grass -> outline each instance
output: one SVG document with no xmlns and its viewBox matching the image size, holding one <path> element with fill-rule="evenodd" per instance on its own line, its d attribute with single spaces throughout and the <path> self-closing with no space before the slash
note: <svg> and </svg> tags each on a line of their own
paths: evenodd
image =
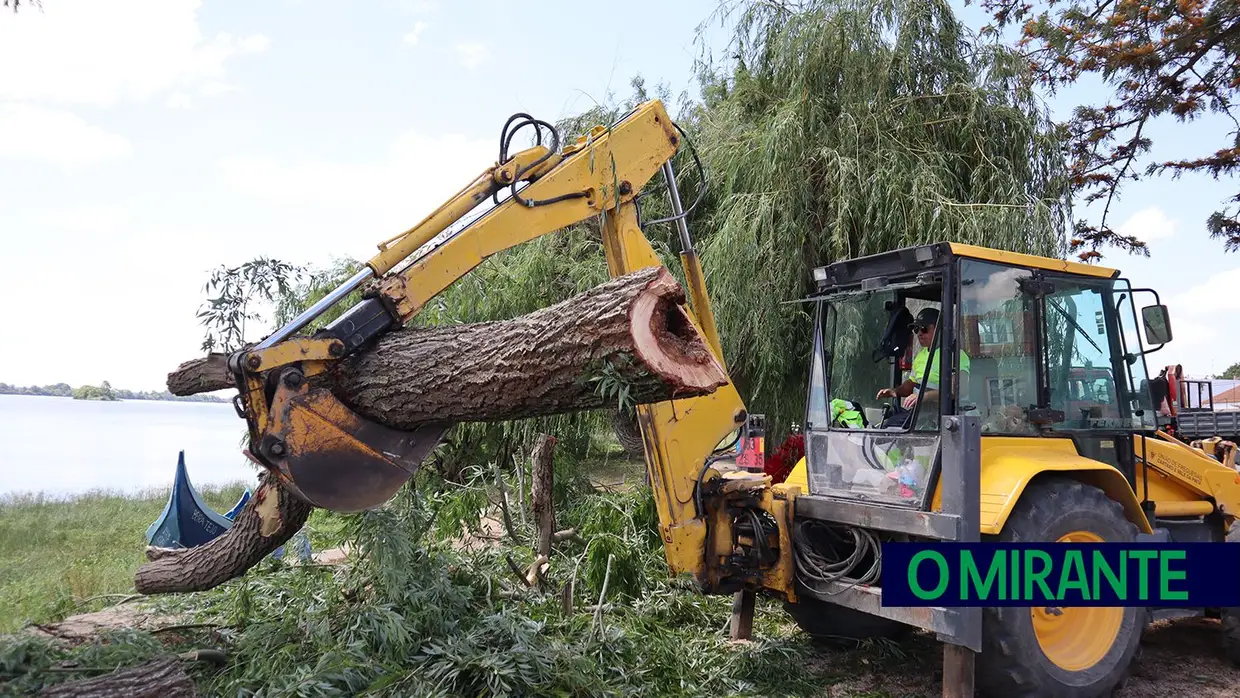
<svg viewBox="0 0 1240 698">
<path fill-rule="evenodd" d="M 43 623 L 58 620 L 69 614 L 96 610 L 133 591 L 132 576 L 144 560 L 146 528 L 159 516 L 168 498 L 168 489 L 151 489 L 131 495 L 96 490 L 67 500 L 50 500 L 34 494 L 0 498 L 0 568 L 6 571 L 0 578 L 0 634 L 18 630 L 28 622 Z M 339 539 L 340 519 L 322 510 L 316 510 L 308 525 L 314 550 L 320 550 Z M 228 511 L 240 497 L 246 485 L 240 482 L 224 486 L 196 487 L 210 507 L 221 513 Z"/>
</svg>

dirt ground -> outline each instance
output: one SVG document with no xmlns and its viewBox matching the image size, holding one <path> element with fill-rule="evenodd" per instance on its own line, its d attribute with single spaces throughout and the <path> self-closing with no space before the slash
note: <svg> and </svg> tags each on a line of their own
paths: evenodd
<svg viewBox="0 0 1240 698">
<path fill-rule="evenodd" d="M 1159 622 L 1151 625 L 1143 637 L 1143 650 L 1133 675 L 1125 687 L 1113 694 L 1112 698 L 1240 698 L 1240 669 L 1231 665 L 1221 654 L 1220 625 L 1216 620 L 1194 618 Z M 822 698 L 936 698 L 942 695 L 942 646 L 927 634 L 919 634 L 898 645 L 883 644 L 869 649 L 847 651 L 824 649 L 812 668 L 839 679 L 822 694 Z"/>
<path fill-rule="evenodd" d="M 1143 637 L 1143 653 L 1134 676 L 1125 688 L 1115 694 L 1114 698 L 1161 698 L 1173 696 L 1194 696 L 1198 698 L 1240 697 L 1240 669 L 1230 664 L 1221 654 L 1220 621 L 1200 618 L 1155 622 Z"/>
</svg>

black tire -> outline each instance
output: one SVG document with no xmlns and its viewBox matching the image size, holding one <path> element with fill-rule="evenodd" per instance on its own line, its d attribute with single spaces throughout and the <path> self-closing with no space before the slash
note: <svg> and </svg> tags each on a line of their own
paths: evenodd
<svg viewBox="0 0 1240 698">
<path fill-rule="evenodd" d="M 785 603 L 784 608 L 802 630 L 819 642 L 829 644 L 854 645 L 862 640 L 879 639 L 899 640 L 914 631 L 912 626 L 827 602 L 802 596 L 797 603 Z"/>
<path fill-rule="evenodd" d="M 1019 696 L 1044 696 L 1060 698 L 1090 698 L 1109 695 L 1125 683 L 1139 653 L 1141 636 L 1147 624 L 1147 613 L 1145 608 L 1125 608 L 1114 640 L 1103 656 L 1091 666 L 1069 669 L 1056 664 L 1043 649 L 1036 635 L 1030 607 L 984 608 L 983 615 L 983 650 L 977 658 L 976 681 L 981 695 L 1000 697 Z M 1122 506 L 1098 489 L 1067 478 L 1052 477 L 1034 482 L 1025 490 L 998 538 L 1003 541 L 1055 541 L 1074 531 L 1088 531 L 1108 542 L 1134 541 L 1139 529 L 1125 517 Z M 1079 633 L 1105 626 L 1093 622 L 1064 637 L 1079 637 Z M 1060 655 L 1080 659 L 1083 651 Z"/>
</svg>

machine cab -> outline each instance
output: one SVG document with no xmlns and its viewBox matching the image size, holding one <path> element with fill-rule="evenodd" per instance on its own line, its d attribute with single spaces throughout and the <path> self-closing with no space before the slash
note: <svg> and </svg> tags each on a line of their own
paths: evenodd
<svg viewBox="0 0 1240 698">
<path fill-rule="evenodd" d="M 850 260 L 815 269 L 813 351 L 805 431 L 809 493 L 927 509 L 939 465 L 941 416 L 978 415 L 984 437 L 1036 436 L 1073 438 L 1088 456 L 1114 462 L 1106 453 L 1134 432 L 1152 432 L 1156 427 L 1142 342 L 1132 287 L 1113 270 L 1070 262 L 943 242 Z M 1165 306 L 1143 308 L 1147 338 L 1160 346 L 1170 339 Z"/>
</svg>

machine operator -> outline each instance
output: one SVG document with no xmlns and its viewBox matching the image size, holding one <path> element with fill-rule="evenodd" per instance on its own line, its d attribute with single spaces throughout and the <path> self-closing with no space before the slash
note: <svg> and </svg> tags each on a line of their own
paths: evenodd
<svg viewBox="0 0 1240 698">
<path fill-rule="evenodd" d="M 876 398 L 903 398 L 900 406 L 891 417 L 885 420 L 884 427 L 902 427 L 906 425 L 922 389 L 920 382 L 925 379 L 924 397 L 926 402 L 937 402 L 939 394 L 939 383 L 940 369 L 938 352 L 931 359 L 931 346 L 935 336 L 939 313 L 938 309 L 927 307 L 919 311 L 909 329 L 914 332 L 920 347 L 912 362 L 912 368 L 903 383 L 893 388 L 884 388 L 878 392 Z M 960 349 L 961 396 L 968 394 L 969 355 Z M 930 362 L 929 375 L 925 375 L 927 362 Z"/>
</svg>

